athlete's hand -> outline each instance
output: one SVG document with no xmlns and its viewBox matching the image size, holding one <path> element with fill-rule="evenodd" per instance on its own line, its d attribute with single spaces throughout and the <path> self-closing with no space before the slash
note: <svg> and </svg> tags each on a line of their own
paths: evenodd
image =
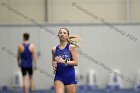
<svg viewBox="0 0 140 93">
<path fill-rule="evenodd" d="M 55 59 L 55 61 L 58 61 L 60 58 L 60 56 L 56 56 Z"/>
<path fill-rule="evenodd" d="M 55 74 L 57 69 L 55 68 L 53 68 L 53 73 Z"/>
<path fill-rule="evenodd" d="M 53 68 L 56 68 L 57 67 L 57 63 L 58 62 L 54 61 L 52 63 Z"/>
<path fill-rule="evenodd" d="M 56 73 L 57 63 L 56 61 L 52 61 L 53 73 L 55 74 Z"/>
<path fill-rule="evenodd" d="M 65 59 L 64 61 L 63 58 L 60 56 L 56 56 L 55 59 L 56 62 L 61 63 L 65 63 Z"/>
</svg>

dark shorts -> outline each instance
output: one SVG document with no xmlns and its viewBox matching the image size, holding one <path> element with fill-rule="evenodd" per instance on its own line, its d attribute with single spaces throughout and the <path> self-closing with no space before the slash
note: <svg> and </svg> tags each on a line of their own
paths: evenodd
<svg viewBox="0 0 140 93">
<path fill-rule="evenodd" d="M 33 69 L 31 68 L 21 68 L 22 73 L 23 77 L 24 75 L 25 77 L 28 72 L 29 76 L 32 76 L 33 74 Z"/>
<path fill-rule="evenodd" d="M 75 77 L 69 78 L 64 78 L 57 76 L 55 76 L 54 81 L 58 81 L 56 80 L 60 81 L 65 85 L 77 84 L 77 79 Z"/>
</svg>

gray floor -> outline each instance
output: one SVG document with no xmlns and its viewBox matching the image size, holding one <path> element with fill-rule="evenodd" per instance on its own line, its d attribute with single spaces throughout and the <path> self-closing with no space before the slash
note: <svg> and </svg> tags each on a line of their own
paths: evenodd
<svg viewBox="0 0 140 93">
<path fill-rule="evenodd" d="M 132 89 L 127 89 L 123 90 L 114 90 L 110 91 L 102 90 L 78 90 L 77 93 L 140 93 L 140 91 L 136 91 Z M 22 91 L 17 90 L 11 91 L 7 91 L 9 90 L 2 91 L 1 89 L 0 93 L 25 93 Z M 54 91 L 52 90 L 39 90 L 34 93 L 54 93 Z"/>
</svg>

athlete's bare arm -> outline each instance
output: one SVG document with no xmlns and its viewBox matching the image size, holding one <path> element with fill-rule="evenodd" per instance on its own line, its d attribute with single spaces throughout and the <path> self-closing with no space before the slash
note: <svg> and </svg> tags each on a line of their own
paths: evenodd
<svg viewBox="0 0 140 93">
<path fill-rule="evenodd" d="M 35 47 L 34 44 L 31 44 L 30 47 L 29 47 L 32 54 L 32 56 L 34 64 L 33 65 L 34 69 L 36 69 L 37 63 L 36 55 L 35 51 Z"/>
<path fill-rule="evenodd" d="M 78 64 L 78 58 L 76 48 L 74 45 L 70 45 L 70 50 L 72 57 L 73 60 L 71 61 L 67 61 L 67 65 L 72 65 L 77 66 Z"/>
<path fill-rule="evenodd" d="M 53 47 L 52 50 L 52 61 L 53 73 L 55 73 L 57 65 L 56 61 L 55 60 L 55 53 L 56 47 Z"/>
<path fill-rule="evenodd" d="M 19 68 L 20 66 L 20 54 L 23 50 L 23 48 L 22 44 L 19 44 L 18 47 L 17 60 Z"/>
</svg>

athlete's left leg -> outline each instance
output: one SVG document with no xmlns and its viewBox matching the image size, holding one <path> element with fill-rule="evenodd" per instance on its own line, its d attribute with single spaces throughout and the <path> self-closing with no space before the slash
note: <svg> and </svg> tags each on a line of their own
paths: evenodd
<svg viewBox="0 0 140 93">
<path fill-rule="evenodd" d="M 77 88 L 76 84 L 69 84 L 71 85 L 66 85 L 65 87 L 66 89 L 66 93 L 76 93 L 76 86 Z"/>
</svg>

